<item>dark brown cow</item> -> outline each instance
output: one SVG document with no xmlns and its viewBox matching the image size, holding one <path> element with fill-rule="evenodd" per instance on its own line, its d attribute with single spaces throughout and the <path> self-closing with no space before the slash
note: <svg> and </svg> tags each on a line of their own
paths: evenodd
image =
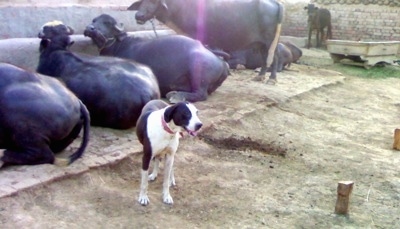
<svg viewBox="0 0 400 229">
<path fill-rule="evenodd" d="M 165 24 L 178 33 L 184 34 L 200 41 L 212 49 L 220 49 L 230 52 L 242 49 L 253 43 L 261 42 L 260 52 L 262 55 L 263 65 L 258 77 L 254 80 L 263 80 L 266 74 L 267 68 L 271 66 L 271 74 L 267 83 L 275 84 L 276 80 L 277 63 L 275 52 L 280 34 L 283 11 L 283 6 L 275 0 L 226 0 L 222 1 L 210 0 L 140 0 L 131 5 L 127 10 L 138 10 L 135 16 L 137 23 L 142 24 L 154 17 Z"/>
<path fill-rule="evenodd" d="M 308 4 L 308 6 L 304 7 L 308 12 L 308 41 L 307 48 L 311 48 L 311 35 L 313 30 L 317 30 L 316 37 L 316 43 L 317 41 L 316 47 L 321 47 L 322 40 L 331 39 L 332 39 L 331 16 L 330 11 L 326 9 L 315 7 L 314 4 Z M 326 26 L 327 28 L 326 36 L 324 38 L 324 30 Z"/>
</svg>

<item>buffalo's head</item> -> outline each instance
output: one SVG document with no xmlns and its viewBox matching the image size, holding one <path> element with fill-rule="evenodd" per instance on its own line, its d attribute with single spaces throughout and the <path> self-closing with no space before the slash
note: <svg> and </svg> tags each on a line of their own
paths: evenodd
<svg viewBox="0 0 400 229">
<path fill-rule="evenodd" d="M 317 7 L 313 4 L 309 4 L 305 7 L 304 8 L 306 11 L 307 9 L 308 19 L 309 22 L 313 20 L 313 19 L 316 15 L 319 8 Z"/>
<path fill-rule="evenodd" d="M 137 11 L 135 15 L 136 22 L 139 24 L 143 24 L 147 21 L 155 17 L 159 20 L 163 22 L 167 21 L 166 20 L 166 16 L 168 12 L 168 8 L 165 0 L 141 0 L 134 2 L 130 7 L 129 5 L 128 10 Z"/>
<path fill-rule="evenodd" d="M 108 42 L 114 43 L 115 39 L 122 40 L 126 36 L 126 32 L 124 32 L 123 23 L 118 24 L 116 20 L 111 16 L 107 14 L 101 14 L 101 15 L 93 19 L 91 24 L 87 26 L 84 32 L 84 36 L 89 36 L 98 48 L 102 48 L 106 46 Z"/>
<path fill-rule="evenodd" d="M 40 53 L 41 53 L 50 47 L 52 47 L 52 49 L 68 49 L 74 42 L 70 40 L 70 35 L 74 34 L 74 30 L 70 27 L 66 25 L 65 25 L 60 21 L 52 21 L 43 25 L 41 29 L 38 34 L 38 36 L 41 40 L 39 49 Z"/>
<path fill-rule="evenodd" d="M 60 21 L 55 20 L 44 24 L 38 34 L 38 37 L 42 39 L 50 39 L 50 40 L 57 36 L 68 36 L 73 34 L 74 32 L 74 30 L 70 27 L 66 25 L 65 25 Z"/>
</svg>

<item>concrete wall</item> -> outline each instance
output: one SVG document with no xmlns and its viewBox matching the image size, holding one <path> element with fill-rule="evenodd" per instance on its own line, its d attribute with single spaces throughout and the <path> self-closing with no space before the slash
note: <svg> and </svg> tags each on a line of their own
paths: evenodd
<svg viewBox="0 0 400 229">
<path fill-rule="evenodd" d="M 400 0 L 283 0 L 279 0 L 285 5 L 285 17 L 282 30 L 282 35 L 286 36 L 307 37 L 307 15 L 304 8 L 308 3 L 313 2 L 320 7 L 329 9 L 332 15 L 333 35 L 333 39 L 350 40 L 380 40 L 385 41 L 400 40 L 400 7 L 394 5 L 400 4 Z M 136 0 L 120 0 L 116 1 L 102 0 L 65 0 L 58 2 L 51 0 L 0 0 L 0 39 L 13 38 L 17 38 L 36 37 L 41 26 L 48 21 L 56 20 L 60 20 L 74 28 L 76 34 L 82 34 L 86 25 L 90 23 L 93 18 L 103 13 L 109 14 L 124 24 L 127 31 L 151 30 L 152 26 L 149 22 L 144 25 L 137 25 L 134 18 L 135 12 L 126 10 L 127 7 Z M 166 28 L 156 21 L 156 27 L 160 29 Z"/>
<path fill-rule="evenodd" d="M 149 22 L 144 25 L 137 25 L 134 17 L 135 12 L 126 10 L 129 5 L 136 0 L 120 0 L 116 1 L 96 0 L 65 0 L 61 1 L 47 0 L 0 0 L 0 33 L 0 39 L 15 38 L 25 38 L 36 37 L 42 25 L 50 21 L 56 20 L 60 20 L 74 29 L 76 34 L 82 34 L 86 26 L 91 23 L 92 19 L 103 13 L 107 13 L 116 18 L 116 20 L 122 23 L 127 31 L 150 30 L 153 28 Z M 166 28 L 161 26 L 156 21 L 157 28 Z"/>
<path fill-rule="evenodd" d="M 3 62 L 12 64 L 31 71 L 35 71 L 37 67 L 40 53 L 39 52 L 40 38 L 13 38 L 9 39 L 0 40 L 0 62 Z M 74 52 L 84 53 L 91 55 L 98 55 L 98 50 L 96 46 L 92 43 L 91 39 L 82 35 L 72 35 L 71 38 L 74 42 L 70 50 Z M 136 32 L 129 32 L 128 35 L 141 37 L 147 39 L 154 38 L 156 34 L 152 31 L 140 31 Z M 175 33 L 170 30 L 157 30 L 157 36 L 163 36 Z"/>
</svg>

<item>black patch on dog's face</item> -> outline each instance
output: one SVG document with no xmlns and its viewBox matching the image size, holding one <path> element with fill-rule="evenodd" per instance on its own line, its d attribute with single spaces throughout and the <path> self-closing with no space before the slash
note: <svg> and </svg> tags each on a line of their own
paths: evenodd
<svg viewBox="0 0 400 229">
<path fill-rule="evenodd" d="M 192 117 L 192 114 L 190 110 L 187 105 L 189 103 L 185 102 L 180 102 L 166 109 L 164 116 L 166 122 L 171 122 L 169 121 L 173 120 L 174 124 L 178 126 L 184 127 L 188 126 L 190 121 Z"/>
</svg>

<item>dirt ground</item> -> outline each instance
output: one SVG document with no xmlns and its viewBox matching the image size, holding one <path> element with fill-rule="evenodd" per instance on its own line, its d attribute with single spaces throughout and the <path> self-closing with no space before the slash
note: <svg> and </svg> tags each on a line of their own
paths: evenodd
<svg viewBox="0 0 400 229">
<path fill-rule="evenodd" d="M 175 159 L 175 174 L 177 185 L 170 191 L 175 203 L 171 207 L 161 201 L 162 175 L 149 185 L 150 205 L 143 207 L 137 202 L 140 180 L 141 154 L 137 150 L 128 157 L 117 162 L 20 192 L 15 195 L 0 199 L 0 228 L 400 228 L 400 152 L 392 150 L 394 128 L 400 128 L 400 79 L 391 78 L 378 80 L 347 76 L 319 67 L 300 64 L 278 75 L 278 85 L 272 86 L 250 80 L 257 74 L 249 70 L 236 70 L 207 101 L 196 103 L 205 126 L 197 137 L 184 136 Z M 132 130 L 118 131 L 99 128 L 93 128 L 92 142 L 86 154 L 94 153 L 102 148 L 131 144 L 139 147 Z M 342 180 L 350 180 L 355 182 L 350 201 L 350 212 L 348 216 L 334 215 L 337 183 Z M 315 51 L 313 64 L 329 61 L 319 57 L 320 51 Z M 301 60 L 304 64 L 312 53 L 308 52 Z"/>
</svg>

